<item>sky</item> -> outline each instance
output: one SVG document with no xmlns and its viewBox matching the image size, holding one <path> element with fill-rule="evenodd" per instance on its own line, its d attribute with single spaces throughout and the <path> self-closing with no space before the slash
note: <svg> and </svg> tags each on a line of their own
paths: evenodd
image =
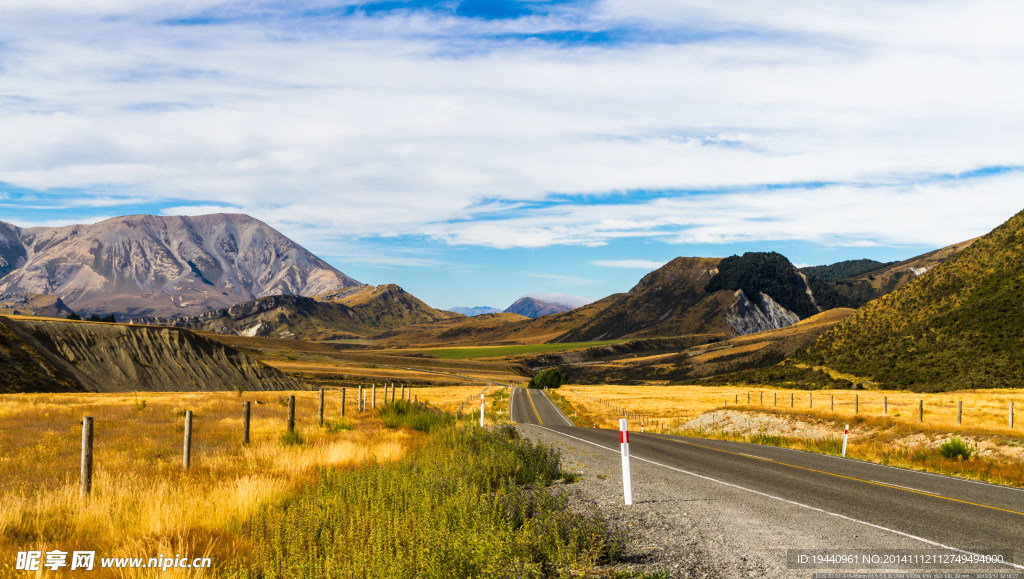
<svg viewBox="0 0 1024 579">
<path fill-rule="evenodd" d="M 743 0 L 409 1 L 0 0 L 0 219 L 24 227 L 90 223 L 125 214 L 250 213 L 364 283 L 396 283 L 434 306 L 506 306 L 524 294 L 549 293 L 598 298 L 629 289 L 645 274 L 677 256 L 724 256 L 751 251 L 778 251 L 800 266 L 863 258 L 895 261 L 986 233 L 1024 208 L 1024 4 L 989 0 Z"/>
</svg>

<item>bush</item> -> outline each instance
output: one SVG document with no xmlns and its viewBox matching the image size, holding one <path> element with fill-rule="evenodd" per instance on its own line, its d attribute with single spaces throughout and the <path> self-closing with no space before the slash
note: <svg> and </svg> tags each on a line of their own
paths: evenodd
<svg viewBox="0 0 1024 579">
<path fill-rule="evenodd" d="M 419 431 L 429 433 L 435 428 L 448 425 L 455 421 L 450 414 L 442 413 L 424 404 L 419 404 L 402 400 L 385 404 L 380 408 L 378 415 L 387 428 L 395 429 L 404 426 Z"/>
<path fill-rule="evenodd" d="M 528 387 L 537 389 L 552 388 L 557 388 L 566 382 L 566 377 L 564 373 L 557 369 L 546 369 L 537 373 L 531 380 Z"/>
<path fill-rule="evenodd" d="M 947 458 L 957 458 L 964 460 L 971 458 L 975 453 L 975 448 L 971 445 L 958 437 L 954 436 L 939 446 L 939 451 L 941 455 Z"/>
<path fill-rule="evenodd" d="M 449 427 L 432 434 L 429 440 L 399 461 L 369 464 L 357 469 L 323 468 L 318 481 L 282 503 L 266 506 L 243 525 L 243 533 L 253 546 L 253 553 L 235 561 L 228 574 L 241 577 L 373 577 L 403 579 L 407 577 L 553 577 L 588 576 L 597 565 L 616 561 L 623 554 L 626 535 L 610 525 L 595 508 L 581 512 L 570 511 L 567 495 L 544 488 L 561 475 L 558 451 L 519 437 L 514 428 L 489 429 Z"/>
<path fill-rule="evenodd" d="M 297 428 L 296 430 L 282 434 L 279 440 L 282 446 L 298 446 L 303 444 L 304 440 Z"/>
</svg>

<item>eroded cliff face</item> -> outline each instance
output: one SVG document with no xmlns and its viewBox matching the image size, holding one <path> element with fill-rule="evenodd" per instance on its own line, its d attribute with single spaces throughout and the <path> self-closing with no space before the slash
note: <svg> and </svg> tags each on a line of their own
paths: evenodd
<svg viewBox="0 0 1024 579">
<path fill-rule="evenodd" d="M 743 290 L 737 290 L 735 294 L 736 300 L 726 313 L 726 320 L 736 333 L 741 335 L 788 327 L 800 321 L 799 315 L 781 306 L 765 293 L 759 292 L 759 302 L 752 301 L 744 294 Z"/>
<path fill-rule="evenodd" d="M 79 385 L 82 390 L 95 392 L 150 391 L 278 390 L 302 389 L 301 383 L 227 346 L 186 330 L 162 327 L 136 327 L 114 324 L 65 321 L 15 319 L 0 317 L 0 322 L 66 377 Z M 37 389 L 41 391 L 65 390 L 67 385 L 54 383 L 53 387 Z"/>
</svg>

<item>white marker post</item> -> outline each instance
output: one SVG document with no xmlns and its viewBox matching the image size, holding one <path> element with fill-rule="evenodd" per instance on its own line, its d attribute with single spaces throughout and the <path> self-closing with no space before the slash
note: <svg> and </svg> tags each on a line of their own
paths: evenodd
<svg viewBox="0 0 1024 579">
<path fill-rule="evenodd" d="M 847 445 L 847 441 L 849 432 L 849 425 L 845 426 L 842 448 L 842 457 L 845 457 Z"/>
<path fill-rule="evenodd" d="M 483 427 L 484 425 L 485 400 L 485 395 L 481 393 L 480 398 L 480 426 Z"/>
<path fill-rule="evenodd" d="M 627 419 L 620 419 L 620 443 L 622 459 L 623 480 L 624 490 L 624 501 L 627 506 L 632 504 L 631 471 L 630 472 L 628 429 Z"/>
</svg>

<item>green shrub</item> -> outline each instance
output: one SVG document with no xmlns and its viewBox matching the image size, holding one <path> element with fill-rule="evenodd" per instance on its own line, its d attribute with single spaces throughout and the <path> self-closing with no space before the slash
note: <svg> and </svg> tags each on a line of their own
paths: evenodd
<svg viewBox="0 0 1024 579">
<path fill-rule="evenodd" d="M 304 440 L 300 433 L 297 429 L 290 432 L 286 432 L 280 436 L 279 440 L 282 446 L 295 446 L 304 444 Z"/>
<path fill-rule="evenodd" d="M 352 469 L 322 468 L 317 482 L 282 503 L 266 506 L 243 525 L 242 532 L 254 547 L 252 553 L 232 564 L 229 574 L 242 577 L 364 577 L 400 578 L 415 577 L 554 577 L 587 576 L 598 565 L 613 562 L 623 555 L 626 537 L 623 531 L 611 527 L 595 508 L 582 512 L 570 511 L 566 494 L 544 488 L 561 475 L 557 451 L 521 438 L 513 428 L 478 429 L 453 426 L 436 430 L 424 445 L 413 450 L 402 460 Z"/>
<path fill-rule="evenodd" d="M 557 369 L 545 369 L 537 373 L 531 380 L 528 387 L 537 389 L 552 388 L 557 388 L 566 382 L 566 377 L 564 373 Z"/>
<path fill-rule="evenodd" d="M 958 437 L 954 436 L 939 446 L 939 451 L 941 455 L 947 458 L 957 458 L 964 460 L 971 458 L 975 453 L 975 448 L 971 445 Z"/>
<path fill-rule="evenodd" d="M 331 433 L 336 433 L 344 431 L 351 431 L 354 427 L 352 420 L 342 419 L 330 419 L 325 421 L 325 428 Z"/>
<path fill-rule="evenodd" d="M 393 429 L 404 427 L 427 433 L 438 427 L 449 425 L 454 422 L 454 418 L 449 414 L 440 412 L 426 405 L 400 400 L 383 405 L 378 412 L 378 416 L 387 427 Z"/>
</svg>

